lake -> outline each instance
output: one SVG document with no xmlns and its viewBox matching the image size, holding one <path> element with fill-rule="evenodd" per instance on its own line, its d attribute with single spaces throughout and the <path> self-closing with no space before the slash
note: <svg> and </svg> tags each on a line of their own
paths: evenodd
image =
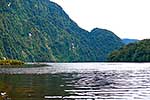
<svg viewBox="0 0 150 100">
<path fill-rule="evenodd" d="M 6 92 L 7 98 L 9 100 L 150 100 L 150 63 L 48 63 L 47 62 L 48 66 L 25 68 L 0 68 L 0 92 Z M 0 100 L 4 100 L 1 96 Z"/>
</svg>

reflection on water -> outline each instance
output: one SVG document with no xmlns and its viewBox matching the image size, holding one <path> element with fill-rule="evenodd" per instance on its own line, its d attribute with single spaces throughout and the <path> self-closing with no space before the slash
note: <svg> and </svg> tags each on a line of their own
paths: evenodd
<svg viewBox="0 0 150 100">
<path fill-rule="evenodd" d="M 64 91 L 64 87 L 60 87 L 61 84 L 65 84 L 63 80 L 59 76 L 55 75 L 0 75 L 0 80 L 3 85 L 5 83 L 1 89 L 3 89 L 3 91 L 6 91 L 9 97 L 12 98 L 14 99 L 12 100 L 44 100 L 44 96 L 47 95 L 66 95 L 66 93 Z"/>
<path fill-rule="evenodd" d="M 0 91 L 5 91 L 10 99 L 13 100 L 68 100 L 121 100 L 150 100 L 150 64 L 105 64 L 91 63 L 87 64 L 81 63 L 83 64 L 77 64 L 73 63 L 75 64 L 51 64 L 53 65 L 49 67 L 27 68 L 14 68 L 10 69 L 4 68 L 0 69 Z M 0 95 L 0 100 L 4 100 L 2 99 Z"/>
</svg>

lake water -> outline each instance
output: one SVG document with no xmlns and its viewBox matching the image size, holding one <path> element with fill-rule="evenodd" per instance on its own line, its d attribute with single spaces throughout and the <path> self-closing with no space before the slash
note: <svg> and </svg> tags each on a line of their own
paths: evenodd
<svg viewBox="0 0 150 100">
<path fill-rule="evenodd" d="M 50 65 L 45 67 L 23 68 L 0 68 L 0 91 L 6 92 L 8 100 L 150 100 L 150 63 L 47 63 Z M 1 96 L 0 100 L 4 100 Z"/>
</svg>

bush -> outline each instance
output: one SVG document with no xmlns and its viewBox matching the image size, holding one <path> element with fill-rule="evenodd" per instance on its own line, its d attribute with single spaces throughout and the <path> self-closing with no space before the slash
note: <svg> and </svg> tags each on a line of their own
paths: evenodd
<svg viewBox="0 0 150 100">
<path fill-rule="evenodd" d="M 0 60 L 0 65 L 23 65 L 24 63 L 24 62 L 17 60 Z"/>
</svg>

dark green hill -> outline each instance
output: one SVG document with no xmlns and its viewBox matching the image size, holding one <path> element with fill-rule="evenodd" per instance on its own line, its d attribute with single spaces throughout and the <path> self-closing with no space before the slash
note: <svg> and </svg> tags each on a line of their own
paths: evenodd
<svg viewBox="0 0 150 100">
<path fill-rule="evenodd" d="M 86 30 L 82 29 L 73 21 L 69 17 L 63 10 L 60 6 L 48 0 L 1 0 L 0 3 L 0 57 L 3 58 L 3 57 L 11 59 L 16 59 L 26 61 L 82 61 L 101 61 L 105 60 L 107 54 L 113 50 L 120 47 L 122 44 L 121 40 L 117 37 L 111 32 L 100 32 L 101 34 L 96 33 L 95 35 L 86 31 Z M 110 42 L 109 47 L 106 41 L 99 41 L 104 39 Z M 107 38 L 107 34 L 104 33 L 110 33 L 108 40 Z M 111 42 L 116 44 L 111 46 Z M 109 39 L 112 37 L 116 37 L 117 38 Z"/>
<path fill-rule="evenodd" d="M 112 61 L 127 62 L 150 62 L 150 39 L 147 39 L 140 41 L 136 43 L 131 43 L 125 46 L 119 50 L 113 52 L 109 55 L 108 60 L 108 61 Z"/>
<path fill-rule="evenodd" d="M 97 60 L 102 61 L 106 60 L 107 55 L 112 51 L 118 49 L 123 45 L 121 41 L 123 41 L 112 32 L 108 30 L 104 29 L 103 29 L 96 28 L 92 30 L 89 35 L 89 45 L 92 46 L 92 52 L 97 55 L 95 55 L 96 59 L 99 59 Z"/>
</svg>

